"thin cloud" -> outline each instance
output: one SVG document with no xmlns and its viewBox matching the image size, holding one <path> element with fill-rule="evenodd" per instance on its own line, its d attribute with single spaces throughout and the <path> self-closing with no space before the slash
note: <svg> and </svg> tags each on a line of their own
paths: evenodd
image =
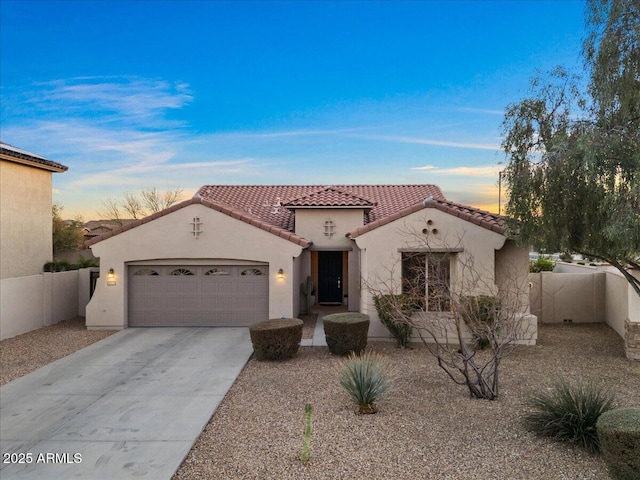
<svg viewBox="0 0 640 480">
<path fill-rule="evenodd" d="M 500 170 L 501 169 L 499 165 L 478 166 L 463 166 L 443 169 L 429 165 L 421 167 L 413 167 L 412 170 L 427 170 L 434 174 L 443 175 L 454 175 L 472 177 L 478 177 L 497 178 Z"/>
<path fill-rule="evenodd" d="M 431 170 L 439 168 L 433 165 L 426 165 L 421 167 L 417 167 L 411 168 L 414 170 Z"/>
<path fill-rule="evenodd" d="M 68 79 L 62 79 L 36 84 L 29 95 L 25 95 L 18 101 L 10 102 L 10 116 L 26 118 L 79 119 L 91 125 L 115 128 L 125 126 L 134 126 L 146 130 L 160 130 L 184 127 L 186 123 L 167 119 L 166 115 L 167 111 L 181 109 L 193 100 L 188 84 L 135 77 L 79 77 Z M 23 94 L 17 93 L 18 99 Z"/>
<path fill-rule="evenodd" d="M 499 145 L 476 143 L 457 142 L 436 140 L 401 136 L 379 135 L 366 135 L 351 135 L 352 137 L 366 139 L 381 141 L 386 141 L 402 143 L 417 144 L 448 147 L 469 149 L 490 150 L 495 151 L 500 149 Z"/>
</svg>

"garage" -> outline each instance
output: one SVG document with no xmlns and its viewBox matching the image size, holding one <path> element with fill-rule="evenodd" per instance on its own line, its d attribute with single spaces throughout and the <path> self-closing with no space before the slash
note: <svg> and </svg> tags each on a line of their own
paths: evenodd
<svg viewBox="0 0 640 480">
<path fill-rule="evenodd" d="M 268 318 L 269 310 L 269 282 L 268 267 L 263 265 L 131 265 L 128 268 L 128 323 L 130 327 L 175 326 L 247 326 Z"/>
</svg>

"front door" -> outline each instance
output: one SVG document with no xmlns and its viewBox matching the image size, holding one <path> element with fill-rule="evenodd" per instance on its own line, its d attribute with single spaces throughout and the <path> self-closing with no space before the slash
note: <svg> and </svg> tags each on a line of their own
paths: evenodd
<svg viewBox="0 0 640 480">
<path fill-rule="evenodd" d="M 342 274 L 343 267 L 342 263 L 343 257 L 343 252 L 339 251 L 318 251 L 318 303 L 342 303 Z"/>
</svg>

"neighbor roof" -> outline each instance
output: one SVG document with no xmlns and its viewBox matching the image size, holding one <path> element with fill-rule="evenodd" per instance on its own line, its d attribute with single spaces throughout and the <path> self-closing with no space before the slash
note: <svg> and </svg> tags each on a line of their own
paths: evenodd
<svg viewBox="0 0 640 480">
<path fill-rule="evenodd" d="M 67 171 L 68 167 L 59 163 L 51 161 L 40 156 L 26 151 L 0 141 L 0 157 L 7 160 L 55 172 L 62 172 Z"/>
</svg>

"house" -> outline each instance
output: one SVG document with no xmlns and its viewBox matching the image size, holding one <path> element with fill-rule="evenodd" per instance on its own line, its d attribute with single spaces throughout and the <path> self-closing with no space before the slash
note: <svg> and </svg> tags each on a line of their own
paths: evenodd
<svg viewBox="0 0 640 480">
<path fill-rule="evenodd" d="M 206 185 L 191 199 L 87 241 L 95 256 L 100 258 L 102 274 L 93 298 L 87 308 L 87 328 L 125 328 L 131 326 L 246 326 L 263 319 L 296 316 L 305 307 L 301 287 L 309 275 L 314 282 L 317 303 L 332 305 L 348 305 L 348 309 L 369 314 L 372 318 L 370 337 L 385 337 L 389 334 L 377 318 L 372 297 L 373 286 L 388 280 L 400 286 L 408 275 L 401 266 L 409 254 L 423 264 L 423 272 L 433 272 L 431 253 L 438 253 L 440 271 L 448 277 L 446 281 L 455 282 L 463 259 L 472 259 L 483 280 L 481 287 L 475 287 L 475 293 L 494 293 L 514 281 L 511 266 L 516 265 L 516 282 L 527 285 L 528 250 L 519 247 L 504 235 L 500 216 L 447 200 L 437 185 L 416 185 L 296 185 L 262 186 Z M 522 315 L 528 316 L 528 292 L 524 292 Z M 430 300 L 425 290 L 427 311 Z"/>
<path fill-rule="evenodd" d="M 124 225 L 136 221 L 133 219 L 123 219 L 119 220 L 92 220 L 83 224 L 83 235 L 85 240 L 93 238 L 112 231 L 117 228 Z"/>
<path fill-rule="evenodd" d="M 52 259 L 53 250 L 52 241 L 52 174 L 66 171 L 68 167 L 7 144 L 0 141 L 0 232 L 0 278 L 4 279 L 41 274 L 44 264 Z"/>
</svg>

